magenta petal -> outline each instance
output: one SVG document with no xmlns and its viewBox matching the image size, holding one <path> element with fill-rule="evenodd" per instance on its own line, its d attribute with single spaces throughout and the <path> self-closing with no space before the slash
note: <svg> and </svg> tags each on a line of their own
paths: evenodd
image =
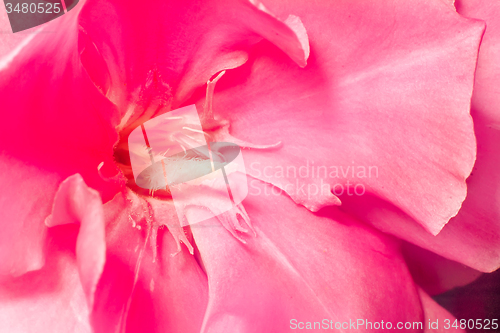
<svg viewBox="0 0 500 333">
<path fill-rule="evenodd" d="M 422 315 L 417 293 L 395 240 L 357 222 L 333 209 L 327 213 L 328 217 L 315 216 L 283 195 L 270 197 L 249 195 L 244 203 L 257 235 L 241 234 L 246 245 L 234 237 L 214 219 L 191 226 L 192 232 L 208 275 L 209 301 L 202 332 L 282 332 L 290 330 L 290 320 L 307 321 L 325 318 L 343 322 L 353 318 L 390 321 L 422 320 Z M 254 184 L 263 192 L 269 185 Z"/>
<path fill-rule="evenodd" d="M 343 186 L 344 192 L 350 187 L 351 196 L 355 186 L 359 183 L 358 192 L 370 193 L 397 205 L 431 233 L 437 234 L 450 218 L 457 213 L 466 194 L 465 180 L 472 168 L 475 158 L 475 141 L 469 107 L 478 46 L 485 25 L 478 22 L 461 18 L 449 5 L 441 1 L 429 1 L 388 3 L 358 0 L 331 3 L 287 2 L 270 6 L 273 11 L 282 13 L 293 10 L 303 21 L 311 43 L 311 56 L 306 69 L 300 69 L 264 44 L 255 53 L 255 60 L 247 67 L 229 71 L 219 84 L 226 90 L 214 95 L 214 113 L 231 120 L 232 136 L 259 144 L 282 141 L 283 149 L 270 152 L 248 152 L 244 156 L 251 174 L 283 188 L 298 181 L 304 184 L 324 183 Z M 309 166 L 309 177 L 282 176 L 277 168 Z M 315 166 L 326 166 L 328 176 L 311 175 L 313 161 Z M 330 177 L 331 167 L 356 168 L 354 175 L 351 170 Z M 358 175 L 358 167 L 365 167 L 365 175 Z M 368 175 L 368 167 L 376 167 L 378 171 Z"/>
<path fill-rule="evenodd" d="M 95 60 L 100 57 L 104 59 L 109 69 L 111 87 L 107 96 L 120 107 L 124 121 L 123 126 L 134 123 L 140 117 L 150 118 L 154 114 L 177 108 L 189 98 L 195 89 L 203 85 L 216 73 L 222 70 L 239 67 L 248 60 L 248 48 L 266 37 L 301 65 L 305 65 L 308 55 L 308 46 L 307 37 L 299 19 L 283 22 L 269 14 L 264 8 L 249 1 L 229 0 L 193 1 L 150 1 L 147 6 L 139 6 L 134 2 L 94 0 L 86 2 L 79 19 L 83 31 L 98 50 L 90 61 L 84 64 L 89 72 L 94 72 Z"/>
<path fill-rule="evenodd" d="M 89 310 L 84 291 L 80 282 L 77 262 L 74 253 L 75 230 L 73 226 L 66 226 L 62 227 L 52 228 L 48 231 L 47 263 L 40 270 L 28 273 L 16 279 L 0 285 L 0 331 L 11 333 L 66 333 L 70 332 L 87 333 L 92 333 L 89 321 Z"/>
<path fill-rule="evenodd" d="M 78 269 L 87 300 L 90 308 L 92 308 L 96 286 L 102 272 L 104 266 L 106 249 L 103 211 L 102 202 L 98 192 L 87 187 L 81 176 L 77 174 L 63 181 L 60 186 L 55 197 L 51 216 L 47 217 L 46 224 L 50 227 L 71 223 L 80 223 L 80 229 L 76 243 L 76 253 Z"/>
<path fill-rule="evenodd" d="M 96 291 L 96 300 L 92 315 L 92 325 L 96 333 L 123 332 L 119 330 L 126 328 L 126 332 L 146 332 L 150 333 L 177 332 L 194 333 L 199 331 L 206 307 L 208 293 L 205 275 L 194 258 L 185 247 L 178 254 L 177 243 L 166 227 L 158 230 L 160 224 L 166 223 L 169 216 L 175 217 L 175 212 L 169 212 L 167 207 L 159 207 L 165 203 L 158 201 L 146 201 L 131 192 L 117 194 L 114 199 L 104 205 L 107 223 L 106 232 L 107 251 L 105 268 Z M 158 233 L 153 237 L 154 232 Z"/>
<path fill-rule="evenodd" d="M 39 168 L 58 175 L 63 179 L 79 172 L 89 186 L 99 191 L 106 202 L 117 192 L 117 187 L 103 181 L 97 171 L 97 166 L 102 162 L 111 169 L 108 173 L 113 174 L 113 146 L 118 138 L 115 128 L 119 120 L 115 106 L 101 94 L 82 67 L 78 50 L 78 10 L 74 9 L 67 14 L 43 26 L 43 30 L 31 39 L 11 60 L 8 66 L 0 69 L 0 99 L 2 103 L 2 121 L 0 125 L 0 148 L 7 155 Z"/>
</svg>

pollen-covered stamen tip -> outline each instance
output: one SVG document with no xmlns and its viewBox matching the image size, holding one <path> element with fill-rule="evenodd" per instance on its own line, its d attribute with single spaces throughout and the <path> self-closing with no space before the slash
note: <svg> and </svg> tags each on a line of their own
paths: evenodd
<svg viewBox="0 0 500 333">
<path fill-rule="evenodd" d="M 158 242 L 158 237 L 157 239 L 158 233 L 159 225 L 153 222 L 151 226 L 150 244 L 153 256 L 153 258 L 152 262 L 155 263 L 156 261 L 158 250 L 157 252 Z"/>
<path fill-rule="evenodd" d="M 193 247 L 187 238 L 183 228 L 178 224 L 166 224 L 166 225 L 174 240 L 176 242 L 177 250 L 176 252 L 170 254 L 171 258 L 175 256 L 182 251 L 181 244 L 183 242 L 192 256 L 194 253 L 194 249 Z"/>
<path fill-rule="evenodd" d="M 126 182 L 126 179 L 122 173 L 122 172 L 119 171 L 115 176 L 111 177 L 107 177 L 103 175 L 101 170 L 104 164 L 104 162 L 101 162 L 97 167 L 97 171 L 100 178 L 107 182 L 109 182 L 121 184 Z"/>
<path fill-rule="evenodd" d="M 252 225 L 249 217 L 242 204 L 233 204 L 232 208 L 226 211 L 221 211 L 221 205 L 217 204 L 217 200 L 213 200 L 216 198 L 212 196 L 211 200 L 207 200 L 199 203 L 197 206 L 209 210 L 224 228 L 230 232 L 232 236 L 233 236 L 241 242 L 246 244 L 246 241 L 241 237 L 240 233 L 248 234 L 249 231 L 252 231 L 253 235 L 256 236 L 256 233 Z M 240 217 L 246 225 L 246 228 L 240 221 Z"/>
<path fill-rule="evenodd" d="M 246 242 L 237 232 L 248 234 L 249 230 L 247 228 L 243 227 L 238 218 L 239 215 L 244 221 L 255 237 L 256 233 L 245 210 L 241 204 L 237 205 L 234 205 L 232 209 L 223 213 L 217 214 L 217 218 L 222 225 L 237 239 L 242 243 L 246 244 Z"/>
<path fill-rule="evenodd" d="M 236 210 L 236 214 L 242 217 L 245 222 L 252 232 L 253 232 L 254 236 L 257 236 L 255 229 L 254 229 L 250 219 L 243 205 L 241 204 L 237 204 L 239 205 L 235 205 L 234 209 Z"/>
</svg>

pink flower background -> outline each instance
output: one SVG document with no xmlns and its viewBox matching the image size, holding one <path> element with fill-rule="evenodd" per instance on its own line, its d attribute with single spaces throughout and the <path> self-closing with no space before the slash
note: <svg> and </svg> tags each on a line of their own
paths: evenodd
<svg viewBox="0 0 500 333">
<path fill-rule="evenodd" d="M 454 316 L 488 316 L 487 302 L 498 302 L 500 298 L 471 300 L 454 288 L 486 280 L 500 265 L 500 2 L 491 0 L 466 0 L 370 1 L 366 0 L 304 1 L 151 1 L 147 2 L 86 0 L 60 18 L 25 32 L 11 34 L 5 10 L 0 10 L 0 109 L 0 332 L 289 332 L 291 319 L 304 322 L 326 319 L 343 322 L 360 318 L 374 322 L 424 322 L 423 331 L 430 331 L 428 321 L 456 320 Z M 231 141 L 241 146 L 252 190 L 240 207 L 216 217 L 217 197 L 207 196 L 187 208 L 186 218 L 195 213 L 207 218 L 201 223 L 181 228 L 171 198 L 163 192 L 156 195 L 138 189 L 131 175 L 127 136 L 135 127 L 161 114 L 195 103 L 205 132 L 216 141 Z M 326 176 L 308 177 L 278 176 L 273 170 L 289 166 L 299 168 L 313 163 L 317 166 L 377 166 L 377 177 L 360 177 L 348 173 L 334 180 Z M 334 192 L 309 194 L 299 189 L 326 184 L 349 188 L 353 184 L 363 185 L 363 195 Z M 458 293 L 447 303 L 449 291 Z M 471 312 L 461 310 L 468 301 Z"/>
</svg>

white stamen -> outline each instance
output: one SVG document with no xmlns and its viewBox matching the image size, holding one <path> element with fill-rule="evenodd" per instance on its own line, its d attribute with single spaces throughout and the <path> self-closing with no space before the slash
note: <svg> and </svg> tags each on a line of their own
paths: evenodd
<svg viewBox="0 0 500 333">
<path fill-rule="evenodd" d="M 223 70 L 212 80 L 207 81 L 206 100 L 205 99 L 204 110 L 204 118 L 207 119 L 214 119 L 213 114 L 212 106 L 212 102 L 215 86 L 218 80 L 225 74 L 225 70 Z"/>
</svg>

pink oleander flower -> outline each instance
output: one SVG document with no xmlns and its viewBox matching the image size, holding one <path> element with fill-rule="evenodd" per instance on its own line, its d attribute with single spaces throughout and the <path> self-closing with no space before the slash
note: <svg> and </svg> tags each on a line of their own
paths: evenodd
<svg viewBox="0 0 500 333">
<path fill-rule="evenodd" d="M 378 331 L 374 323 L 412 323 L 411 331 L 432 331 L 428 321 L 455 319 L 429 296 L 472 281 L 482 272 L 492 272 L 500 266 L 498 167 L 499 94 L 495 90 L 499 81 L 497 3 L 462 0 L 455 5 L 447 0 L 380 2 L 362 0 L 318 1 L 155 1 L 146 2 L 87 0 L 60 18 L 45 25 L 20 43 L 6 34 L 0 35 L 0 98 L 3 106 L 0 133 L 0 314 L 1 332 L 287 332 L 326 319 L 333 326 L 363 320 L 360 331 Z M 230 211 L 220 212 L 220 196 L 199 190 L 196 199 L 189 195 L 179 216 L 168 187 L 149 191 L 136 184 L 128 138 L 132 131 L 152 119 L 189 105 L 196 105 L 202 129 L 193 131 L 214 141 L 232 143 L 241 147 L 247 176 L 230 175 L 236 183 L 249 185 L 248 197 Z M 192 147 L 193 127 L 181 126 L 181 131 L 166 131 L 169 139 L 187 149 Z"/>
</svg>

